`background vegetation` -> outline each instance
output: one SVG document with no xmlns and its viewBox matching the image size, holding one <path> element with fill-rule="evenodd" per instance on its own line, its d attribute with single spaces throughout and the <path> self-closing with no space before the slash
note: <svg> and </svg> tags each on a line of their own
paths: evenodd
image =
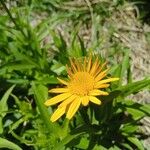
<svg viewBox="0 0 150 150">
<path fill-rule="evenodd" d="M 148 144 L 143 142 L 148 138 L 147 130 L 143 130 L 143 125 L 142 118 L 150 115 L 150 106 L 148 103 L 148 92 L 150 88 L 150 79 L 149 75 L 150 67 L 150 61 L 149 57 L 150 48 L 149 44 L 150 40 L 150 29 L 149 25 L 150 21 L 149 1 L 137 1 L 115 0 L 111 1 L 107 0 L 78 0 L 74 1 L 66 0 L 55 0 L 51 1 L 47 0 L 40 1 L 36 0 L 12 0 L 10 1 L 0 0 L 0 92 L 1 96 L 0 105 L 0 148 L 18 150 L 24 149 L 39 150 L 50 150 L 75 149 L 80 150 L 84 149 L 103 150 L 107 149 L 112 150 L 127 149 L 132 150 L 136 149 L 141 150 L 148 149 Z M 120 78 L 119 82 L 113 83 L 109 89 L 110 95 L 106 97 L 102 97 L 103 103 L 99 108 L 93 105 L 88 108 L 82 108 L 70 122 L 62 118 L 56 123 L 51 123 L 49 118 L 55 108 L 46 108 L 44 105 L 45 100 L 53 95 L 48 95 L 48 89 L 59 85 L 56 76 L 66 77 L 66 65 L 70 57 L 76 58 L 86 56 L 92 53 L 101 56 L 102 61 L 107 60 L 110 67 L 109 75 Z M 143 90 L 146 91 L 142 97 L 145 101 L 138 101 L 142 98 L 134 96 Z"/>
</svg>

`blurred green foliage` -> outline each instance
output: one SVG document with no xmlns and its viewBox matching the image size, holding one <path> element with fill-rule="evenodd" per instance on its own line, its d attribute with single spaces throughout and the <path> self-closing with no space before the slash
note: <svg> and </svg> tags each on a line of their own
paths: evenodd
<svg viewBox="0 0 150 150">
<path fill-rule="evenodd" d="M 146 78 L 140 81 L 133 82 L 129 55 L 131 51 L 127 48 L 122 46 L 120 42 L 113 41 L 113 33 L 117 29 L 109 24 L 108 36 L 107 39 L 101 33 L 105 19 L 110 18 L 112 13 L 116 10 L 121 8 L 126 2 L 125 0 L 103 1 L 99 3 L 96 1 L 91 2 L 87 0 L 82 3 L 78 3 L 74 1 L 64 1 L 60 0 L 50 1 L 46 0 L 40 1 L 36 0 L 20 1 L 14 1 L 7 2 L 0 0 L 1 3 L 0 8 L 2 8 L 0 18 L 0 93 L 3 95 L 0 101 L 0 148 L 6 148 L 16 150 L 26 149 L 45 150 L 81 149 L 94 150 L 103 150 L 107 149 L 111 150 L 128 149 L 130 150 L 135 149 L 144 150 L 141 140 L 147 137 L 140 130 L 141 123 L 139 121 L 145 116 L 149 116 L 150 105 L 137 103 L 126 97 L 147 88 L 150 83 L 150 78 Z M 99 106 L 92 105 L 88 108 L 82 108 L 70 122 L 62 118 L 56 123 L 51 123 L 49 117 L 55 108 L 51 108 L 47 109 L 43 104 L 48 97 L 48 88 L 55 87 L 58 83 L 57 76 L 61 76 L 66 77 L 66 65 L 71 57 L 83 57 L 92 54 L 99 55 L 103 62 L 105 59 L 100 55 L 104 44 L 109 39 L 111 46 L 107 49 L 108 55 L 107 59 L 112 67 L 109 72 L 110 75 L 121 78 L 119 82 L 113 83 L 109 89 L 110 95 L 105 97 L 101 97 L 103 105 Z M 87 44 L 79 33 L 83 26 L 89 26 L 91 34 L 90 40 Z M 115 56 L 122 56 L 120 63 L 117 63 Z M 124 86 L 123 82 L 124 80 L 128 81 Z M 62 28 L 63 24 L 66 27 Z"/>
</svg>

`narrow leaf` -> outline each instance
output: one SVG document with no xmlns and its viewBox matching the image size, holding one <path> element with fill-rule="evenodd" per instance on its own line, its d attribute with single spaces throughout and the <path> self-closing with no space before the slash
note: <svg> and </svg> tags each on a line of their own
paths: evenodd
<svg viewBox="0 0 150 150">
<path fill-rule="evenodd" d="M 133 137 L 128 137 L 128 140 L 134 144 L 136 146 L 138 146 L 136 147 L 140 150 L 144 150 L 144 148 L 141 142 L 141 140 L 140 142 L 137 138 Z"/>
<path fill-rule="evenodd" d="M 10 141 L 9 141 L 6 139 L 0 137 L 0 148 L 6 148 L 14 150 L 22 150 L 22 148 L 21 148 L 17 145 Z"/>
<path fill-rule="evenodd" d="M 0 135 L 3 131 L 3 126 L 2 128 L 3 125 L 2 120 L 5 115 L 6 115 L 6 111 L 8 110 L 7 102 L 8 98 L 12 91 L 15 86 L 14 85 L 10 87 L 3 96 L 0 102 L 0 115 L 1 113 L 0 118 Z"/>
<path fill-rule="evenodd" d="M 123 80 L 123 76 L 124 77 L 127 70 L 129 66 L 129 52 L 128 48 L 125 52 L 125 55 L 122 62 L 121 69 L 120 77 L 119 84 L 121 86 Z"/>
<path fill-rule="evenodd" d="M 140 91 L 141 90 L 146 87 L 150 84 L 150 78 L 146 79 L 148 78 L 144 79 L 143 80 L 128 84 L 124 86 L 122 86 L 116 89 L 116 90 L 121 91 L 121 95 L 124 97 L 129 96 L 127 95 L 133 94 Z"/>
</svg>

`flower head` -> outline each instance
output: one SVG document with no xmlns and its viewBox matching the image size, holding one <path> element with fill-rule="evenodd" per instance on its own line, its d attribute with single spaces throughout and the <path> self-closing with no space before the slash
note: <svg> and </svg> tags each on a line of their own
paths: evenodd
<svg viewBox="0 0 150 150">
<path fill-rule="evenodd" d="M 68 81 L 63 80 L 59 78 L 57 79 L 65 86 L 62 88 L 53 88 L 48 92 L 55 93 L 60 94 L 46 101 L 45 104 L 47 106 L 51 106 L 56 104 L 59 103 L 58 107 L 51 117 L 51 121 L 53 122 L 60 118 L 62 115 L 66 113 L 66 118 L 71 119 L 75 114 L 81 105 L 86 106 L 91 102 L 96 104 L 100 106 L 101 102 L 96 96 L 104 95 L 108 95 L 110 93 L 100 90 L 109 87 L 110 83 L 110 82 L 118 80 L 120 78 L 111 78 L 103 79 L 107 76 L 108 69 L 104 70 L 103 69 L 106 65 L 106 63 L 105 63 L 101 65 L 99 60 L 97 57 L 95 61 L 93 61 L 91 57 L 87 58 L 86 56 L 83 60 L 79 59 L 70 59 L 70 62 L 71 66 L 69 67 L 67 66 L 68 77 Z"/>
</svg>

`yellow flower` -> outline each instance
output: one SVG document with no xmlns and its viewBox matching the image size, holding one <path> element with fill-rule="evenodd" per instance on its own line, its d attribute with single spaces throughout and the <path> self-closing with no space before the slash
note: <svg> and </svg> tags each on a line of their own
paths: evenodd
<svg viewBox="0 0 150 150">
<path fill-rule="evenodd" d="M 57 110 L 55 111 L 51 117 L 51 121 L 53 122 L 59 119 L 62 115 L 66 113 L 66 118 L 71 119 L 75 114 L 81 105 L 86 106 L 91 102 L 96 104 L 100 106 L 101 102 L 96 96 L 104 95 L 108 95 L 108 92 L 106 92 L 99 89 L 101 89 L 109 87 L 108 83 L 114 81 L 119 80 L 119 78 L 114 78 L 102 79 L 107 76 L 108 69 L 107 69 L 103 71 L 103 67 L 107 64 L 105 63 L 101 65 L 99 60 L 97 57 L 95 61 L 93 61 L 91 57 L 87 58 L 86 56 L 83 60 L 79 59 L 70 59 L 70 63 L 71 65 L 69 68 L 67 65 L 68 78 L 70 79 L 67 81 L 63 80 L 59 78 L 57 79 L 65 86 L 62 88 L 55 88 L 48 91 L 52 93 L 56 93 L 60 94 L 46 101 L 45 104 L 47 106 L 51 106 L 56 104 L 59 103 Z"/>
</svg>

